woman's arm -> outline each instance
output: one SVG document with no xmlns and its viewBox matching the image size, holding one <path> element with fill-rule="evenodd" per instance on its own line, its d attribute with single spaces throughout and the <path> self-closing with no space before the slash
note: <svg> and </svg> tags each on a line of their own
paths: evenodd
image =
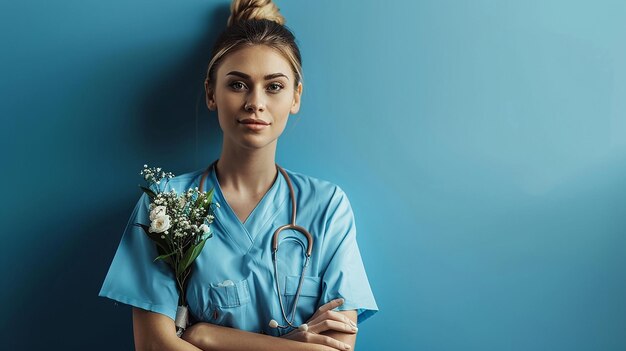
<svg viewBox="0 0 626 351">
<path fill-rule="evenodd" d="M 133 326 L 136 351 L 151 351 L 155 350 L 162 351 L 211 351 L 215 350 L 226 351 L 251 350 L 286 351 L 298 350 L 309 351 L 336 351 L 337 349 L 327 346 L 301 342 L 219 326 L 207 323 L 197 323 L 187 329 L 181 338 L 176 336 L 176 328 L 173 320 L 165 315 L 133 307 Z"/>
<path fill-rule="evenodd" d="M 165 315 L 133 307 L 133 326 L 135 346 L 135 351 L 151 351 L 155 350 L 162 351 L 203 351 L 185 340 L 179 338 L 176 334 L 176 328 L 173 320 Z"/>
<path fill-rule="evenodd" d="M 261 334 L 201 322 L 193 325 L 183 334 L 183 339 L 205 351 L 211 351 L 215 350 L 224 351 L 240 351 L 245 350 L 266 351 L 291 351 L 295 350 L 310 351 L 329 351 L 346 350 L 342 348 L 339 349 L 315 343 L 310 343 L 302 342 Z"/>
</svg>

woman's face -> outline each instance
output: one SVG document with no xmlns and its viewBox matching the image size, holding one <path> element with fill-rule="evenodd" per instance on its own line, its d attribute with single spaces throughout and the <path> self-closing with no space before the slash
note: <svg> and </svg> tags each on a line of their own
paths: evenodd
<svg viewBox="0 0 626 351">
<path fill-rule="evenodd" d="M 289 61 L 276 50 L 264 45 L 255 45 L 238 49 L 224 57 L 217 69 L 213 87 L 205 80 L 207 106 L 211 110 L 217 110 L 219 123 L 224 133 L 224 142 L 233 143 L 238 147 L 259 149 L 271 144 L 275 145 L 276 141 L 285 128 L 289 114 L 295 114 L 299 110 L 302 87 L 301 83 L 294 89 L 294 75 Z"/>
</svg>

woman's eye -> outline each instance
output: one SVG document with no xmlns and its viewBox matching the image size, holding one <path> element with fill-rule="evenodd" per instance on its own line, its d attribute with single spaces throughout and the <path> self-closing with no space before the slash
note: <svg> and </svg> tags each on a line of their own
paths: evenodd
<svg viewBox="0 0 626 351">
<path fill-rule="evenodd" d="M 242 82 L 236 81 L 238 82 L 234 82 L 228 85 L 230 86 L 230 87 L 236 90 L 241 90 L 245 88 L 245 86 Z"/>
<path fill-rule="evenodd" d="M 282 84 L 277 83 L 273 83 L 268 86 L 268 90 L 276 92 L 280 91 L 283 87 Z"/>
</svg>

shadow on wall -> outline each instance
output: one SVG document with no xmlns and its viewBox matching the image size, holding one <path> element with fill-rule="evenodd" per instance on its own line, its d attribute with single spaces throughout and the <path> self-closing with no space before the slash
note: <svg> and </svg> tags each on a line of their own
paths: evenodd
<svg viewBox="0 0 626 351">
<path fill-rule="evenodd" d="M 218 36 L 224 28 L 230 13 L 229 4 L 221 4 L 215 8 L 208 20 L 209 27 L 204 31 L 205 35 L 199 43 L 193 47 L 187 55 L 187 59 L 181 62 L 169 72 L 165 72 L 154 75 L 154 83 L 147 84 L 151 89 L 143 96 L 139 110 L 140 117 L 136 121 L 136 125 L 131 130 L 142 130 L 144 126 L 156 126 L 134 137 L 138 149 L 144 148 L 145 154 L 154 155 L 153 158 L 160 160 L 159 154 L 171 159 L 182 159 L 177 155 L 171 155 L 175 150 L 170 145 L 183 145 L 195 142 L 194 147 L 196 151 L 193 169 L 199 168 L 211 160 L 202 159 L 201 155 L 207 152 L 198 150 L 198 140 L 203 138 L 203 133 L 209 133 L 210 150 L 216 154 L 221 146 L 219 127 L 215 111 L 210 113 L 209 128 L 201 128 L 199 125 L 209 112 L 205 103 L 204 81 L 212 47 Z M 181 107 L 187 107 L 193 105 L 196 110 L 192 112 L 196 119 L 180 118 L 181 115 L 186 116 L 191 113 L 181 113 Z M 187 136 L 189 130 L 196 130 L 195 140 L 190 140 Z M 172 142 L 164 143 L 160 140 L 173 140 Z M 144 57 L 148 61 L 151 57 Z M 183 164 L 182 168 L 189 168 Z"/>
<path fill-rule="evenodd" d="M 11 350 L 61 349 L 70 350 L 82 349 L 99 350 L 131 350 L 133 346 L 131 307 L 97 296 L 134 206 L 142 191 L 137 187 L 133 203 L 98 203 L 98 208 L 84 208 L 79 212 L 93 214 L 88 217 L 78 216 L 75 210 L 68 209 L 66 217 L 46 216 L 45 212 L 25 232 L 45 233 L 43 240 L 24 240 L 24 244 L 33 245 L 27 252 L 47 254 L 28 257 L 16 265 L 23 271 L 15 273 L 16 280 L 8 283 L 19 288 L 8 291 L 3 310 L 5 316 L 0 327 L 5 332 L 2 349 Z M 207 116 L 203 92 L 198 94 L 198 85 L 202 86 L 211 48 L 218 34 L 223 30 L 230 12 L 227 3 L 210 10 L 206 33 L 185 57 L 173 65 L 170 71 L 154 74 L 153 88 L 146 93 L 137 95 L 129 104 L 136 111 L 137 118 L 125 123 L 120 142 L 130 148 L 130 152 L 150 155 L 156 160 L 181 159 L 175 152 L 178 146 L 191 142 L 183 135 L 190 130 L 199 130 L 197 140 L 206 138 L 202 133 L 209 133 L 210 152 L 219 151 L 220 128 L 214 115 L 199 129 L 197 117 Z M 94 86 L 104 75 L 119 75 L 121 70 L 133 66 L 139 68 L 140 62 L 149 62 L 154 56 L 149 52 L 143 52 L 141 57 L 134 51 L 131 55 L 114 60 L 97 71 L 85 85 Z M 196 119 L 177 120 L 180 109 L 187 106 L 191 95 L 195 99 Z M 204 157 L 191 168 L 188 164 L 180 167 L 190 170 L 199 169 L 205 163 L 206 153 Z M 143 182 L 137 172 L 138 184 Z M 197 67 L 203 67 L 200 77 Z M 89 218 L 81 223 L 81 218 Z M 71 203 L 65 199 L 62 203 Z M 59 244 L 59 238 L 65 241 Z"/>
</svg>

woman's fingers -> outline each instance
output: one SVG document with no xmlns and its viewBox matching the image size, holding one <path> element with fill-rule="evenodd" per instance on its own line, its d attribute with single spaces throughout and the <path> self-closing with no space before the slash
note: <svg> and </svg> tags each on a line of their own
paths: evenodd
<svg viewBox="0 0 626 351">
<path fill-rule="evenodd" d="M 350 350 L 350 345 L 344 343 L 331 337 L 314 333 L 310 331 L 303 331 L 298 329 L 294 329 L 289 333 L 281 336 L 281 337 L 301 342 L 318 344 L 330 347 L 334 350 Z"/>
<path fill-rule="evenodd" d="M 355 334 L 358 330 L 358 327 L 347 324 L 342 321 L 332 320 L 327 319 L 315 324 L 309 323 L 308 326 L 308 332 L 318 333 L 317 334 L 331 330 L 347 333 Z"/>
<path fill-rule="evenodd" d="M 342 298 L 338 298 L 333 300 L 332 300 L 327 303 L 323 305 L 318 308 L 318 311 L 323 312 L 334 309 L 335 308 L 343 304 L 344 303 L 344 299 Z"/>
<path fill-rule="evenodd" d="M 348 350 L 352 347 L 345 343 L 340 341 L 324 335 L 316 334 L 309 332 L 302 332 L 304 335 L 305 342 L 319 344 L 328 346 L 338 350 Z"/>
<path fill-rule="evenodd" d="M 317 316 L 314 315 L 307 323 L 310 326 L 320 323 L 324 321 L 329 320 L 337 321 L 343 323 L 347 326 L 354 327 L 356 328 L 357 326 L 352 320 L 345 315 L 341 313 L 334 311 L 329 310 L 322 313 Z"/>
<path fill-rule="evenodd" d="M 312 320 L 321 314 L 327 311 L 329 311 L 343 304 L 344 303 L 344 299 L 343 298 L 339 298 L 330 301 L 327 303 L 319 307 L 315 313 L 310 319 L 311 320 Z"/>
</svg>

